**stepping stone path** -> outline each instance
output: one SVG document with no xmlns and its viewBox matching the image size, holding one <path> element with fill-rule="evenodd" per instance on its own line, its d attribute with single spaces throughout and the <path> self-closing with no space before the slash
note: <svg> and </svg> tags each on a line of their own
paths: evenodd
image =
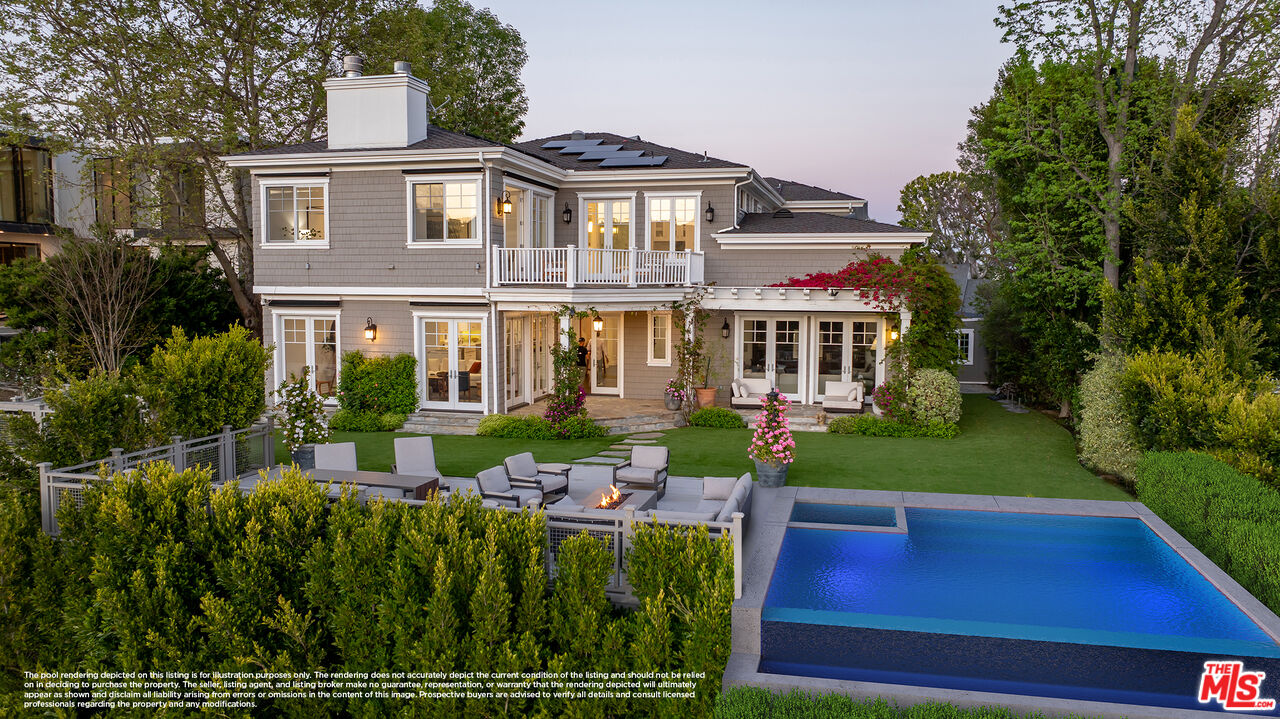
<svg viewBox="0 0 1280 719">
<path fill-rule="evenodd" d="M 615 466 L 625 461 L 625 458 L 610 456 L 593 456 L 575 460 L 576 463 L 585 464 L 611 465 Z"/>
<path fill-rule="evenodd" d="M 656 440 L 648 439 L 627 439 L 623 441 L 623 443 L 630 446 L 639 445 L 650 445 L 658 443 Z"/>
<path fill-rule="evenodd" d="M 623 450 L 629 452 L 633 445 L 623 444 L 614 444 L 609 447 L 610 450 Z"/>
<path fill-rule="evenodd" d="M 656 440 L 663 437 L 665 433 L 659 432 L 649 432 L 645 433 L 639 433 L 630 435 L 628 440 Z"/>
<path fill-rule="evenodd" d="M 629 450 L 625 451 L 621 450 L 605 450 L 598 453 L 600 454 L 598 455 L 612 457 L 624 457 L 622 458 L 630 457 L 631 453 Z"/>
<path fill-rule="evenodd" d="M 1028 413 L 1029 411 L 1027 408 L 1012 400 L 999 400 L 998 403 L 1008 411 L 1012 413 Z"/>
</svg>

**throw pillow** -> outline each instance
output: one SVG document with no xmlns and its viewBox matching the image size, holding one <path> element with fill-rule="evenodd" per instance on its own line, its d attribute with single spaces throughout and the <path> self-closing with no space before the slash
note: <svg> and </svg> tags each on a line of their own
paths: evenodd
<svg viewBox="0 0 1280 719">
<path fill-rule="evenodd" d="M 705 477 L 704 482 L 703 499 L 719 500 L 727 500 L 731 495 L 738 480 L 733 477 Z"/>
</svg>

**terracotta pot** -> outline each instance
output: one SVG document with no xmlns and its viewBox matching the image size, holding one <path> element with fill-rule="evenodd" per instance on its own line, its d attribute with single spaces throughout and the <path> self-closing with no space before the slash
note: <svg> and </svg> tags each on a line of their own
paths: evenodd
<svg viewBox="0 0 1280 719">
<path fill-rule="evenodd" d="M 718 388 L 710 387 L 712 388 L 696 388 L 695 390 L 697 401 L 699 407 L 710 407 L 715 405 Z"/>
</svg>

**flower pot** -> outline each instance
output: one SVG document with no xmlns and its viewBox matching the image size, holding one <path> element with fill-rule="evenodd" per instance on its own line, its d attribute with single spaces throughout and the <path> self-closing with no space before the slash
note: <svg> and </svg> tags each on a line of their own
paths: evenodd
<svg viewBox="0 0 1280 719">
<path fill-rule="evenodd" d="M 314 469 L 315 465 L 315 444 L 303 444 L 291 451 L 291 458 L 293 463 L 303 470 Z"/>
<path fill-rule="evenodd" d="M 695 390 L 697 401 L 699 407 L 710 407 L 715 405 L 718 388 L 712 387 L 708 388 L 696 388 Z"/>
<path fill-rule="evenodd" d="M 761 486 L 768 488 L 777 488 L 785 485 L 789 464 L 784 464 L 777 466 L 756 461 L 756 474 Z"/>
<path fill-rule="evenodd" d="M 665 396 L 665 406 L 668 411 L 678 411 L 681 407 L 683 401 L 679 398 L 669 394 Z"/>
</svg>

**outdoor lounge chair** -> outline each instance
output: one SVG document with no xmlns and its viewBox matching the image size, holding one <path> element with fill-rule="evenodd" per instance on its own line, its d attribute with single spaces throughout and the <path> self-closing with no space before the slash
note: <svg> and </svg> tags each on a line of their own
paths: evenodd
<svg viewBox="0 0 1280 719">
<path fill-rule="evenodd" d="M 428 437 L 403 437 L 394 439 L 395 461 L 391 466 L 391 473 L 425 477 L 442 480 L 443 476 L 436 467 L 432 438 Z"/>
<path fill-rule="evenodd" d="M 631 451 L 631 458 L 614 469 L 614 484 L 621 486 L 636 486 L 655 491 L 660 499 L 665 493 L 669 462 L 669 448 L 664 446 L 634 446 Z"/>
<path fill-rule="evenodd" d="M 864 386 L 862 382 L 827 382 L 822 404 L 824 411 L 846 412 L 861 411 L 864 403 Z"/>
<path fill-rule="evenodd" d="M 731 393 L 730 403 L 732 407 L 738 407 L 756 409 L 761 408 L 761 399 L 772 390 L 770 380 L 763 378 L 739 378 L 733 380 L 730 387 Z"/>
<path fill-rule="evenodd" d="M 352 442 L 321 444 L 315 444 L 314 469 L 321 470 L 357 471 L 357 463 L 356 444 Z"/>
<path fill-rule="evenodd" d="M 542 503 L 543 494 L 537 488 L 521 487 L 513 487 L 505 467 L 497 466 L 482 471 L 475 476 L 481 491 L 481 496 L 487 499 L 494 499 L 508 506 L 519 507 L 529 506 L 530 500 L 535 500 L 535 506 Z"/>
<path fill-rule="evenodd" d="M 566 495 L 568 491 L 568 479 L 565 475 L 546 473 L 540 471 L 532 453 L 527 452 L 508 457 L 504 461 L 504 466 L 508 474 L 512 486 L 536 488 L 542 492 L 544 503 Z"/>
</svg>

